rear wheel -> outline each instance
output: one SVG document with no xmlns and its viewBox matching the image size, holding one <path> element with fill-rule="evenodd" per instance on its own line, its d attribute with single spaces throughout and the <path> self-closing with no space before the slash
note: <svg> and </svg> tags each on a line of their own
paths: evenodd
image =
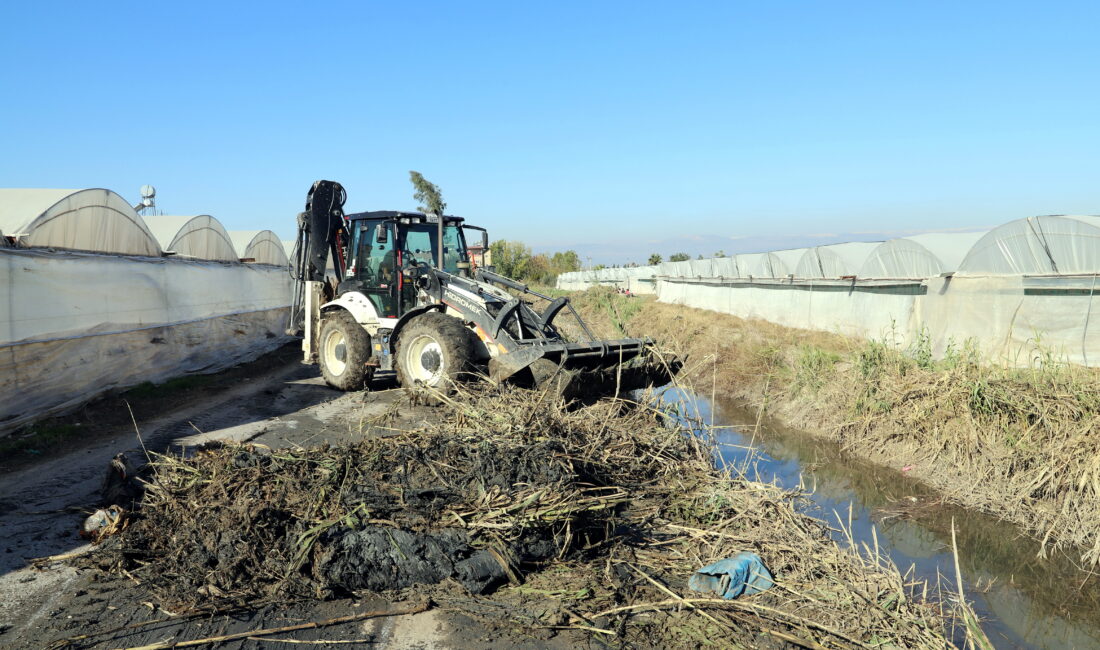
<svg viewBox="0 0 1100 650">
<path fill-rule="evenodd" d="M 370 336 L 348 311 L 342 310 L 327 313 L 321 325 L 319 340 L 319 360 L 322 374 L 326 382 L 335 388 L 347 391 L 360 390 L 369 382 L 373 374 L 373 368 L 367 365 L 371 355 L 371 345 Z"/>
<path fill-rule="evenodd" d="M 396 348 L 396 362 L 398 379 L 402 386 L 412 386 L 418 383 L 437 388 L 445 388 L 455 382 L 470 376 L 474 370 L 475 353 L 473 334 L 459 319 L 437 312 L 429 312 L 416 317 L 402 329 L 399 335 Z"/>
</svg>

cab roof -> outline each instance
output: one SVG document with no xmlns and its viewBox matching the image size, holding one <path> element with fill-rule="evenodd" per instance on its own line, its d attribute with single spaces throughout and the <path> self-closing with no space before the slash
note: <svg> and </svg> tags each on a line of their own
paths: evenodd
<svg viewBox="0 0 1100 650">
<path fill-rule="evenodd" d="M 422 223 L 430 221 L 428 215 L 421 212 L 413 211 L 372 211 L 348 214 L 346 215 L 349 220 L 354 221 L 372 219 L 396 220 L 407 219 L 414 222 Z M 463 222 L 464 218 L 451 215 L 444 215 L 445 222 Z"/>
</svg>

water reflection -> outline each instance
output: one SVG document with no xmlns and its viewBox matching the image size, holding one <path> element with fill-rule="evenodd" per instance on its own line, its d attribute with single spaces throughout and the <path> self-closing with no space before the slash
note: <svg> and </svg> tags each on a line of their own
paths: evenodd
<svg viewBox="0 0 1100 650">
<path fill-rule="evenodd" d="M 758 475 L 759 479 L 793 489 L 802 485 L 811 490 L 809 512 L 836 527 L 838 513 L 847 528 L 850 507 L 854 541 L 873 546 L 872 527 L 876 527 L 879 546 L 903 572 L 911 569 L 916 577 L 934 584 L 943 576 L 946 584 L 955 584 L 950 531 L 953 518 L 967 594 L 985 621 L 983 628 L 999 647 L 1070 648 L 1100 647 L 1100 591 L 1096 578 L 1063 553 L 1047 559 L 1037 558 L 1039 544 L 1010 523 L 939 502 L 937 493 L 896 470 L 874 465 L 844 453 L 837 445 L 788 428 L 765 418 L 756 431 L 757 415 L 732 402 L 718 400 L 713 409 L 709 401 L 670 389 L 664 397 L 674 402 L 686 397 L 703 421 L 713 421 L 722 427 L 715 432 L 723 461 Z"/>
</svg>

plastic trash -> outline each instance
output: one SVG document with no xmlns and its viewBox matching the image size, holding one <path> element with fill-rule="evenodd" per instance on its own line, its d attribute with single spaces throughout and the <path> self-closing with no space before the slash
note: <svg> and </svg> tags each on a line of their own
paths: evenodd
<svg viewBox="0 0 1100 650">
<path fill-rule="evenodd" d="M 713 594 L 725 599 L 734 599 L 744 595 L 753 595 L 774 586 L 773 577 L 759 556 L 750 552 L 743 552 L 732 558 L 727 558 L 698 569 L 689 579 L 689 588 L 694 591 Z"/>
<path fill-rule="evenodd" d="M 107 508 L 98 510 L 85 519 L 81 532 L 81 536 L 97 541 L 122 529 L 124 522 L 124 512 L 118 505 L 113 505 Z"/>
<path fill-rule="evenodd" d="M 85 520 L 83 527 L 83 532 L 89 535 L 106 528 L 111 524 L 114 518 L 106 509 L 101 509 L 96 511 Z"/>
</svg>

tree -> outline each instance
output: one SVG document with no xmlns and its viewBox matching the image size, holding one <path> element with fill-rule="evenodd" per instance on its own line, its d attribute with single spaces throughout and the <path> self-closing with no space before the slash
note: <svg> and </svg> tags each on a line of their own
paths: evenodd
<svg viewBox="0 0 1100 650">
<path fill-rule="evenodd" d="M 505 240 L 496 240 L 490 245 L 491 259 L 499 274 L 518 280 L 525 279 L 530 270 L 531 249 L 522 243 Z"/>
<path fill-rule="evenodd" d="M 446 203 L 442 200 L 441 191 L 439 187 L 425 179 L 418 171 L 409 171 L 410 179 L 416 191 L 412 197 L 421 204 L 417 209 L 423 212 L 443 215 L 446 208 Z"/>
<path fill-rule="evenodd" d="M 648 264 L 652 266 L 660 264 L 662 261 L 662 256 L 656 253 L 649 255 Z"/>
<path fill-rule="evenodd" d="M 717 258 L 723 258 L 727 257 L 727 256 L 724 251 L 725 250 L 719 250 L 718 252 L 714 253 L 714 257 Z"/>
<path fill-rule="evenodd" d="M 548 283 L 553 280 L 556 276 L 551 267 L 551 260 L 546 254 L 536 254 L 529 259 L 525 271 L 523 272 L 522 279 L 538 283 Z"/>
<path fill-rule="evenodd" d="M 676 262 L 687 261 L 691 259 L 690 255 L 681 252 L 672 255 L 668 258 L 670 262 Z"/>
<path fill-rule="evenodd" d="M 550 266 L 555 276 L 562 273 L 568 272 L 579 271 L 582 265 L 578 254 L 572 250 L 554 253 L 550 261 Z"/>
<path fill-rule="evenodd" d="M 491 257 L 497 272 L 512 279 L 539 284 L 552 284 L 561 273 L 579 271 L 582 266 L 580 256 L 574 251 L 570 250 L 552 253 L 533 254 L 531 248 L 518 241 L 497 240 L 490 245 Z"/>
</svg>

